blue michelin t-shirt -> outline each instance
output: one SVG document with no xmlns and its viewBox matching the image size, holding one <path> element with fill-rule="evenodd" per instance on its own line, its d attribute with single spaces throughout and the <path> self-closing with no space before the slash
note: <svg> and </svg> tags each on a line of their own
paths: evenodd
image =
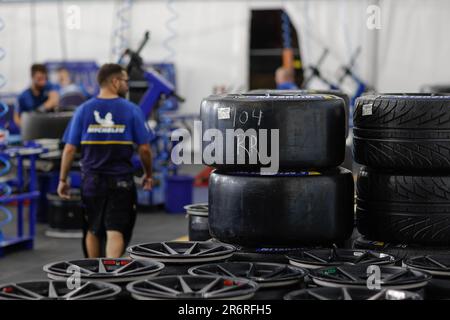
<svg viewBox="0 0 450 320">
<path fill-rule="evenodd" d="M 31 88 L 26 89 L 19 95 L 18 99 L 18 103 L 19 113 L 33 111 L 46 102 L 50 91 L 57 91 L 57 86 L 49 82 L 48 81 L 42 90 L 41 90 L 39 95 L 35 96 L 32 92 Z"/>
<path fill-rule="evenodd" d="M 143 114 L 138 106 L 123 98 L 108 99 L 92 98 L 78 107 L 65 133 L 63 140 L 66 143 L 82 147 L 82 154 L 81 165 L 83 173 L 90 173 L 114 175 L 125 175 L 133 172 L 133 166 L 131 160 L 133 153 L 133 144 L 142 144 L 149 143 L 153 135 L 147 125 Z"/>
<path fill-rule="evenodd" d="M 280 90 L 297 90 L 298 88 L 298 87 L 295 83 L 291 82 L 285 82 L 278 85 L 277 84 L 277 89 Z"/>
</svg>

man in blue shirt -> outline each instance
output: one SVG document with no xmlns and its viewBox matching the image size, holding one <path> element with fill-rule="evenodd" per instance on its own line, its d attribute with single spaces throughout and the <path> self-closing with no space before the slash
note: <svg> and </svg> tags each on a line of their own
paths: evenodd
<svg viewBox="0 0 450 320">
<path fill-rule="evenodd" d="M 82 199 L 85 210 L 85 221 L 87 225 L 85 244 L 88 257 L 99 257 L 101 253 L 101 240 L 106 234 L 106 256 L 112 258 L 120 257 L 124 252 L 125 247 L 130 239 L 136 216 L 136 191 L 133 175 L 133 168 L 131 160 L 133 153 L 133 145 L 136 145 L 144 170 L 143 189 L 150 190 L 152 186 L 152 158 L 150 145 L 151 133 L 145 121 L 143 114 L 138 106 L 123 98 L 128 90 L 128 77 L 126 72 L 119 64 L 105 64 L 100 68 L 97 78 L 100 88 L 100 92 L 98 96 L 87 101 L 78 107 L 68 127 L 63 140 L 66 144 L 62 156 L 58 194 L 63 198 L 70 198 L 69 187 L 67 180 L 77 146 L 81 145 L 82 157 L 81 161 L 82 179 Z"/>
<path fill-rule="evenodd" d="M 31 67 L 31 76 L 32 80 L 31 87 L 23 91 L 18 98 L 18 108 L 14 115 L 14 122 L 20 127 L 20 117 L 21 113 L 26 112 L 39 111 L 43 112 L 55 110 L 59 103 L 59 97 L 56 86 L 48 81 L 48 74 L 45 65 L 41 64 L 33 64 Z"/>
<path fill-rule="evenodd" d="M 279 90 L 296 90 L 299 88 L 298 87 L 295 82 L 295 77 L 294 70 L 291 68 L 280 67 L 276 70 L 275 75 L 276 88 Z"/>
</svg>

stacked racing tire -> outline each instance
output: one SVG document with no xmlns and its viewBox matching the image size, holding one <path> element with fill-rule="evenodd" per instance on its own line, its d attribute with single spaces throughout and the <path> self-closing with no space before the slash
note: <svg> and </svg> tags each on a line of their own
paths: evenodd
<svg viewBox="0 0 450 320">
<path fill-rule="evenodd" d="M 211 236 L 221 241 L 248 248 L 274 247 L 329 246 L 335 243 L 341 243 L 350 237 L 353 227 L 353 180 L 351 172 L 338 166 L 344 161 L 346 133 L 346 102 L 340 97 L 329 94 L 312 94 L 301 91 L 280 91 L 266 90 L 246 93 L 210 96 L 201 102 L 201 115 L 203 135 L 211 139 L 203 142 L 203 162 L 217 169 L 209 177 L 209 225 Z"/>
</svg>

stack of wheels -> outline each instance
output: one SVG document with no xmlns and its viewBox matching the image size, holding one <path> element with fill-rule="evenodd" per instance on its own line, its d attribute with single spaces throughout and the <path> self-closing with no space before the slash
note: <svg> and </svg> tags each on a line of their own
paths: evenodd
<svg viewBox="0 0 450 320">
<path fill-rule="evenodd" d="M 425 294 L 427 299 L 438 300 L 450 300 L 450 254 L 428 254 L 405 259 L 403 262 L 403 266 L 410 269 L 426 272 L 432 275 L 432 278 L 425 288 Z"/>
<path fill-rule="evenodd" d="M 189 268 L 196 265 L 207 263 L 223 261 L 231 257 L 236 250 L 234 246 L 217 242 L 205 241 L 175 241 L 171 242 L 167 242 L 147 243 L 135 245 L 127 248 L 127 252 L 132 259 L 140 259 L 165 263 L 165 268 L 161 275 L 186 275 Z"/>
<path fill-rule="evenodd" d="M 155 278 L 135 281 L 127 285 L 127 292 L 136 300 L 184 299 L 196 299 L 200 300 L 221 299 L 243 300 L 252 298 L 259 288 L 258 284 L 250 279 L 246 279 L 241 276 L 227 272 L 220 274 L 212 272 L 198 276 L 192 272 L 188 273 L 189 269 L 195 267 L 199 268 L 209 264 L 216 266 L 232 256 L 235 251 L 234 246 L 211 241 L 200 242 L 191 241 L 187 242 L 172 242 L 148 243 L 131 246 L 127 250 L 131 258 L 163 262 L 166 266 L 161 275 Z"/>
<path fill-rule="evenodd" d="M 17 283 L 11 283 L 0 285 L 0 300 L 116 300 L 122 290 L 119 286 L 109 283 L 94 281 L 82 281 L 76 285 L 72 286 L 68 286 L 67 281 L 41 280 L 36 281 L 28 281 Z"/>
<path fill-rule="evenodd" d="M 307 249 L 299 250 L 286 255 L 289 264 L 310 271 L 322 268 L 335 267 L 343 265 L 384 265 L 388 266 L 395 265 L 399 260 L 398 258 L 392 255 L 381 252 L 377 252 L 369 250 L 361 250 L 343 249 L 332 247 L 334 248 Z M 317 286 L 308 274 L 305 281 L 308 288 L 313 288 Z"/>
<path fill-rule="evenodd" d="M 365 166 L 360 171 L 357 181 L 356 221 L 358 230 L 363 236 L 355 241 L 355 247 L 387 251 L 401 256 L 404 264 L 416 256 L 439 255 L 449 253 L 450 246 L 450 95 L 440 94 L 382 94 L 361 97 L 357 99 L 354 117 L 354 155 L 355 161 Z"/>
<path fill-rule="evenodd" d="M 400 262 L 399 258 L 390 254 L 368 250 L 363 250 L 330 248 L 328 249 L 304 249 L 287 255 L 290 265 L 307 270 L 308 274 L 305 278 L 306 287 L 302 289 L 293 291 L 283 297 L 287 300 L 395 300 L 422 300 L 425 294 L 424 287 L 428 284 L 431 277 L 428 273 L 395 266 Z"/>
<path fill-rule="evenodd" d="M 209 137 L 213 142 L 203 141 L 203 162 L 218 169 L 211 174 L 209 184 L 209 225 L 211 236 L 223 242 L 248 248 L 274 247 L 281 248 L 328 245 L 345 241 L 351 235 L 353 227 L 353 181 L 351 172 L 338 166 L 343 162 L 345 153 L 345 101 L 334 95 L 273 92 L 234 94 L 209 97 L 203 100 L 201 107 L 201 118 L 204 137 Z"/>
<path fill-rule="evenodd" d="M 300 289 L 305 287 L 305 279 L 308 273 L 305 269 L 285 264 L 262 262 L 225 262 L 221 263 L 209 264 L 191 267 L 188 271 L 189 274 L 197 276 L 231 276 L 239 278 L 244 278 L 255 282 L 260 286 L 253 297 L 254 300 L 271 300 L 282 299 L 285 294 L 294 290 Z"/>
<path fill-rule="evenodd" d="M 188 216 L 189 221 L 189 225 L 188 232 L 189 241 L 206 241 L 212 238 L 209 231 L 208 212 L 208 203 L 199 203 L 190 205 L 184 207 Z"/>
<path fill-rule="evenodd" d="M 357 183 L 357 230 L 371 240 L 427 246 L 450 246 L 450 191 L 448 187 L 450 180 L 450 96 L 420 94 L 422 95 L 390 95 L 366 96 L 358 99 L 354 116 L 354 157 L 357 162 L 367 166 L 361 169 Z"/>
<path fill-rule="evenodd" d="M 150 260 L 122 258 L 115 259 L 113 258 L 89 258 L 70 261 L 61 261 L 48 264 L 43 267 L 44 272 L 46 273 L 49 279 L 66 283 L 70 283 L 76 286 L 77 284 L 75 279 L 88 283 L 93 282 L 107 284 L 113 284 L 119 287 L 120 292 L 114 298 L 124 300 L 130 299 L 130 295 L 126 289 L 126 285 L 135 281 L 153 278 L 159 275 L 165 267 L 164 263 Z"/>
<path fill-rule="evenodd" d="M 63 238 L 83 238 L 83 211 L 81 201 L 80 189 L 73 189 L 70 191 L 71 199 L 62 199 L 56 194 L 51 193 L 47 194 L 48 206 L 48 218 L 49 228 L 46 232 L 46 235 L 50 237 Z"/>
</svg>

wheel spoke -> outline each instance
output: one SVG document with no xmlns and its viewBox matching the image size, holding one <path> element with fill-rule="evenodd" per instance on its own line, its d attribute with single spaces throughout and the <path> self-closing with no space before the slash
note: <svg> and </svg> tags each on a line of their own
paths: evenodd
<svg viewBox="0 0 450 320">
<path fill-rule="evenodd" d="M 206 293 L 210 291 L 208 290 L 211 290 L 216 284 L 222 280 L 220 277 L 215 278 L 212 282 L 211 282 L 204 287 L 198 292 L 201 293 Z"/>
<path fill-rule="evenodd" d="M 188 255 L 192 254 L 193 250 L 197 247 L 198 243 L 196 241 L 190 248 L 183 253 L 183 255 Z"/>
<path fill-rule="evenodd" d="M 407 269 L 403 269 L 405 270 L 399 270 L 401 271 L 392 274 L 388 276 L 383 279 L 382 278 L 384 284 L 385 283 L 389 281 L 391 281 L 400 277 L 408 273 L 410 271 Z"/>
<path fill-rule="evenodd" d="M 287 268 L 286 266 L 282 266 L 284 267 L 279 267 L 275 270 L 268 274 L 264 276 L 264 278 L 269 279 L 277 276 L 281 274 L 288 269 Z"/>
<path fill-rule="evenodd" d="M 223 248 L 222 246 L 217 246 L 219 247 L 215 247 L 204 250 L 203 251 L 201 250 L 198 252 L 192 255 L 196 256 L 201 255 L 205 255 L 215 251 L 217 251 Z"/>
<path fill-rule="evenodd" d="M 178 279 L 180 283 L 183 290 L 183 293 L 191 293 L 193 292 L 189 285 L 186 282 L 183 278 L 182 276 L 178 276 Z"/>
<path fill-rule="evenodd" d="M 137 249 L 138 247 L 139 249 L 156 255 L 169 256 L 170 254 L 160 251 L 155 250 L 139 245 L 137 245 Z"/>
<path fill-rule="evenodd" d="M 58 298 L 58 294 L 54 285 L 53 281 L 49 281 L 49 288 L 48 297 L 51 298 Z"/>
<path fill-rule="evenodd" d="M 246 276 L 244 277 L 248 278 L 253 277 L 255 273 L 255 267 L 254 263 L 249 263 L 249 268 L 247 272 L 246 271 Z"/>
<path fill-rule="evenodd" d="M 246 285 L 245 283 L 239 283 L 239 284 L 231 286 L 227 286 L 223 288 L 213 291 L 209 292 L 208 295 L 209 296 L 214 296 L 218 294 L 230 291 L 236 290 Z"/>
<path fill-rule="evenodd" d="M 369 253 L 367 252 L 365 252 L 354 261 L 353 264 L 357 264 L 361 262 L 361 261 L 369 256 Z M 374 258 L 373 260 L 375 260 Z"/>
<path fill-rule="evenodd" d="M 163 291 L 168 292 L 174 294 L 180 294 L 183 293 L 179 291 L 165 286 L 155 282 L 147 280 L 147 283 Z"/>
<path fill-rule="evenodd" d="M 195 269 L 195 273 L 198 274 L 208 275 L 217 276 L 217 273 L 212 272 L 198 268 L 199 269 Z"/>
<path fill-rule="evenodd" d="M 230 271 L 226 269 L 220 265 L 217 265 L 218 270 L 219 269 L 227 275 L 231 277 L 232 277 L 236 278 L 237 276 L 235 275 Z"/>
<path fill-rule="evenodd" d="M 136 264 L 136 262 L 137 261 L 133 260 L 128 263 L 117 269 L 112 272 L 114 274 L 121 274 L 126 273 L 131 271 L 135 271 L 139 269 L 139 266 L 138 269 L 134 269 L 123 272 L 125 270 Z"/>
<path fill-rule="evenodd" d="M 329 300 L 328 298 L 317 293 L 311 290 L 311 291 L 308 292 L 310 296 L 311 296 L 319 300 Z"/>
<path fill-rule="evenodd" d="M 103 259 L 98 259 L 98 273 L 108 273 L 103 262 Z"/>
<path fill-rule="evenodd" d="M 25 288 L 18 284 L 13 284 L 11 286 L 22 292 L 26 294 L 34 297 L 38 299 L 41 299 L 45 297 L 37 293 Z"/>
<path fill-rule="evenodd" d="M 307 251 L 304 251 L 304 255 L 306 255 L 314 260 L 315 260 L 322 263 L 327 263 L 328 261 L 321 258 Z"/>
<path fill-rule="evenodd" d="M 382 290 L 378 292 L 372 296 L 367 299 L 368 300 L 377 300 L 382 297 L 382 296 L 386 294 L 387 289 L 382 289 Z"/>
<path fill-rule="evenodd" d="M 342 292 L 343 294 L 344 300 L 352 300 L 352 298 L 347 289 L 348 288 L 343 287 L 345 288 L 342 288 Z"/>
<path fill-rule="evenodd" d="M 178 255 L 179 253 L 172 248 L 164 242 L 161 243 L 165 250 L 170 254 L 174 255 Z"/>
<path fill-rule="evenodd" d="M 437 266 L 442 268 L 445 269 L 449 269 L 449 267 L 443 264 L 429 256 L 425 256 L 427 257 L 425 258 L 433 264 L 437 265 Z"/>
<path fill-rule="evenodd" d="M 87 282 L 78 288 L 76 288 L 76 289 L 69 292 L 65 295 L 64 294 L 64 298 L 67 298 L 68 299 L 77 294 L 91 283 Z"/>
<path fill-rule="evenodd" d="M 152 289 L 150 289 L 142 287 L 137 287 L 139 288 L 135 288 L 135 290 L 143 293 L 147 293 L 155 295 L 162 295 L 168 297 L 174 298 L 178 296 L 179 293 L 173 293 L 165 291 L 160 291 Z"/>
<path fill-rule="evenodd" d="M 104 288 L 102 289 L 101 289 L 91 292 L 85 294 L 70 298 L 70 300 L 81 300 L 89 297 L 96 296 L 100 296 L 100 295 L 110 291 L 112 290 L 109 288 Z"/>
<path fill-rule="evenodd" d="M 348 272 L 339 267 L 337 267 L 336 270 L 337 270 L 345 276 L 353 281 L 355 281 L 355 283 L 358 279 Z"/>
<path fill-rule="evenodd" d="M 78 268 L 78 271 L 79 269 L 81 273 L 85 273 L 86 275 L 90 275 L 94 274 L 94 272 L 90 270 L 75 264 L 69 263 L 71 267 L 72 266 L 76 268 Z M 67 274 L 67 270 L 66 268 L 66 272 Z"/>
</svg>

